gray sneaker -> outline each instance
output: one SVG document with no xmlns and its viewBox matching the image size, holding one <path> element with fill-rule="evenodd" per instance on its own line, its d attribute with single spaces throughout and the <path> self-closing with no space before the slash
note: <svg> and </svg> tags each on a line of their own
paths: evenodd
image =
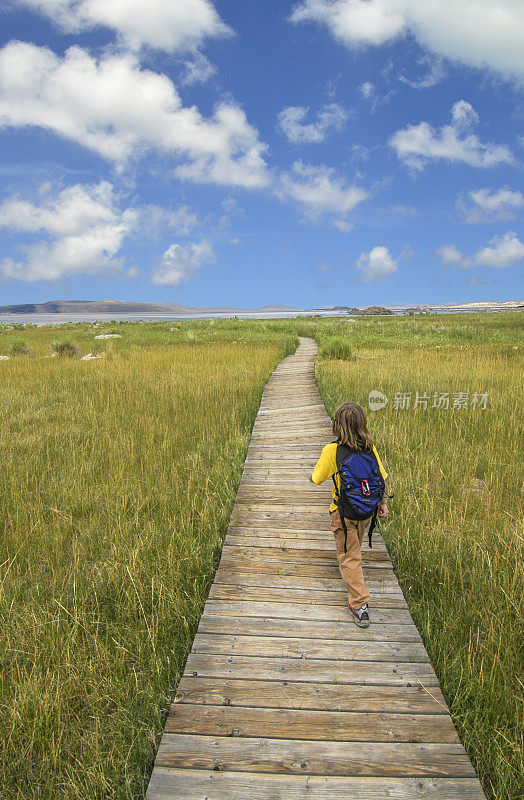
<svg viewBox="0 0 524 800">
<path fill-rule="evenodd" d="M 368 607 L 367 603 L 358 609 L 354 609 L 348 602 L 349 609 L 355 622 L 359 627 L 366 628 L 369 626 L 369 618 Z"/>
</svg>

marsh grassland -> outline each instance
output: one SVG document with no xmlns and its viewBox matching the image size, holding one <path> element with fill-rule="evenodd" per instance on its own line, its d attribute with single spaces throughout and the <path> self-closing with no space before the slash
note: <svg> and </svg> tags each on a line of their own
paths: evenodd
<svg viewBox="0 0 524 800">
<path fill-rule="evenodd" d="M 517 313 L 377 318 L 161 323 L 82 324 L 0 331 L 0 352 L 12 358 L 0 361 L 0 797 L 12 799 L 129 800 L 143 797 L 168 705 L 187 656 L 220 551 L 262 389 L 274 366 L 295 347 L 297 335 L 317 337 L 322 353 L 317 362 L 317 379 L 329 413 L 343 400 L 355 399 L 367 409 L 369 391 L 379 390 L 389 398 L 386 408 L 368 414 L 370 430 L 387 465 L 395 495 L 388 522 L 382 526 L 401 585 L 438 675 L 456 725 L 490 800 L 519 800 L 524 795 L 522 733 L 524 729 L 522 607 L 523 595 L 522 454 L 522 317 Z M 432 409 L 433 392 L 450 392 L 450 409 Z M 393 408 L 396 393 L 411 393 L 410 408 Z M 472 393 L 488 393 L 486 408 L 471 408 Z M 468 393 L 466 408 L 452 410 L 453 393 Z M 428 394 L 428 407 L 413 408 L 416 392 Z M 90 362 L 79 359 L 98 350 L 106 355 Z M 99 333 L 119 336 L 95 341 Z"/>
<path fill-rule="evenodd" d="M 403 319 L 353 323 L 346 334 L 357 357 L 357 361 L 323 358 L 317 362 L 317 379 L 329 413 L 349 397 L 366 407 L 370 390 L 379 390 L 389 398 L 386 408 L 368 414 L 368 423 L 380 453 L 385 454 L 395 496 L 390 505 L 390 519 L 382 528 L 402 589 L 436 671 L 462 741 L 481 778 L 487 796 L 499 800 L 518 800 L 524 796 L 524 675 L 523 600 L 524 527 L 522 520 L 523 453 L 522 420 L 522 318 L 515 314 Z M 432 409 L 434 391 L 450 394 L 449 409 Z M 469 393 L 466 408 L 452 409 L 454 392 Z M 396 392 L 411 394 L 409 408 L 394 408 Z M 486 409 L 471 407 L 473 393 L 488 393 Z M 417 392 L 427 394 L 430 402 L 413 407 Z"/>
<path fill-rule="evenodd" d="M 34 353 L 0 363 L 0 576 L 0 797 L 81 800 L 142 797 L 163 725 L 163 715 L 184 664 L 219 555 L 262 389 L 275 365 L 295 346 L 292 337 L 239 333 L 237 326 L 190 326 L 173 330 L 165 324 L 117 326 L 122 338 L 102 342 L 109 355 L 91 362 L 72 358 L 45 358 L 58 335 L 74 337 L 82 354 L 90 351 L 98 331 L 68 325 L 66 331 L 44 329 L 19 331 Z M 2 332 L 0 347 L 7 351 L 14 332 Z"/>
</svg>

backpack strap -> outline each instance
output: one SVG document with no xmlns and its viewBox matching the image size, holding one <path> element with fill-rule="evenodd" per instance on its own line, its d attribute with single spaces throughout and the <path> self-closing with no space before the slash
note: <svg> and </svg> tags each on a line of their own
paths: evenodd
<svg viewBox="0 0 524 800">
<path fill-rule="evenodd" d="M 340 454 L 342 446 L 336 441 L 331 442 L 337 444 L 336 457 L 337 467 L 337 471 L 333 474 L 332 479 L 334 484 L 336 495 L 334 501 L 338 508 L 342 526 L 345 535 L 344 540 L 344 553 L 347 553 L 347 528 L 345 520 L 340 504 L 340 492 L 339 488 L 336 483 L 335 477 L 339 472 L 338 468 L 340 463 Z"/>
<path fill-rule="evenodd" d="M 373 531 L 377 524 L 377 521 L 378 505 L 374 512 L 371 521 L 370 526 L 368 530 L 368 535 L 369 547 L 372 548 L 372 535 Z"/>
<path fill-rule="evenodd" d="M 337 444 L 336 457 L 337 466 L 337 470 L 332 476 L 332 478 L 335 490 L 335 494 L 334 501 L 338 508 L 342 526 L 345 535 L 344 542 L 344 552 L 347 553 L 347 528 L 344 516 L 341 509 L 339 499 L 340 501 L 340 491 L 335 479 L 335 477 L 338 473 L 339 461 L 339 448 L 342 446 L 336 441 L 331 442 Z"/>
</svg>

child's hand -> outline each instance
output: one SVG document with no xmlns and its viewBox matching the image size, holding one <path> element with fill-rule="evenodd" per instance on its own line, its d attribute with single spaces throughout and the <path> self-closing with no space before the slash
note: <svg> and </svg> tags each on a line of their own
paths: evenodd
<svg viewBox="0 0 524 800">
<path fill-rule="evenodd" d="M 387 502 L 381 502 L 378 507 L 378 517 L 385 518 L 388 514 L 388 509 Z"/>
</svg>

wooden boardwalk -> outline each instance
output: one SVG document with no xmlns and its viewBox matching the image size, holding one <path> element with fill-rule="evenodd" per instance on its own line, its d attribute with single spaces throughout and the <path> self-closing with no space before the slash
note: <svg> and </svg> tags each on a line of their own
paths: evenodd
<svg viewBox="0 0 524 800">
<path fill-rule="evenodd" d="M 377 533 L 372 551 L 363 543 L 364 573 L 372 596 L 369 629 L 359 629 L 349 618 L 346 593 L 339 572 L 327 511 L 331 486 L 314 487 L 307 479 L 324 443 L 331 440 L 331 426 L 314 381 L 315 341 L 303 338 L 295 355 L 285 358 L 271 376 L 263 395 L 218 568 L 161 741 L 146 800 L 346 800 L 481 800 L 485 794 L 459 741 L 438 682 L 394 574 L 385 545 Z"/>
</svg>

